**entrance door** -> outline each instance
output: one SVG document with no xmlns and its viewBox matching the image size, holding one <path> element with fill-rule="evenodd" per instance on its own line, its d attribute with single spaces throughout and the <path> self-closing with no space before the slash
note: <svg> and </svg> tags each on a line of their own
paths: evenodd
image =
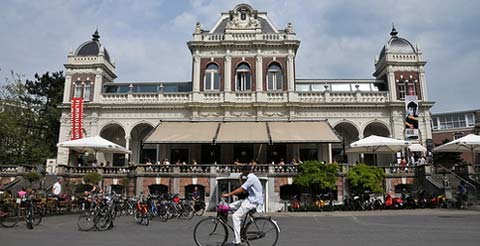
<svg viewBox="0 0 480 246">
<path fill-rule="evenodd" d="M 180 163 L 185 162 L 185 163 L 189 163 L 189 150 L 187 149 L 172 149 L 171 152 L 171 161 L 169 161 L 173 164 L 177 162 L 178 161 L 180 161 Z"/>
<path fill-rule="evenodd" d="M 234 159 L 238 159 L 241 163 L 248 163 L 252 160 L 254 159 L 253 148 L 253 144 L 235 144 L 234 147 Z"/>
</svg>

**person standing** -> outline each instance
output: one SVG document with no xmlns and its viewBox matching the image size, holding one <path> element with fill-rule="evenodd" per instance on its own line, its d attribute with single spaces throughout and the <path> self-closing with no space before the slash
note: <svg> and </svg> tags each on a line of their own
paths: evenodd
<svg viewBox="0 0 480 246">
<path fill-rule="evenodd" d="M 240 207 L 236 210 L 232 216 L 233 223 L 234 227 L 234 232 L 235 238 L 233 244 L 236 245 L 241 245 L 240 227 L 241 227 L 242 220 L 249 211 L 255 209 L 263 207 L 263 192 L 261 183 L 257 176 L 251 172 L 251 168 L 248 164 L 242 167 L 242 171 L 243 175 L 247 177 L 247 180 L 238 188 L 231 192 L 222 195 L 223 198 L 238 194 L 245 192 L 248 192 L 248 197 L 241 203 Z"/>
<path fill-rule="evenodd" d="M 59 197 L 61 195 L 62 191 L 62 185 L 61 187 L 62 182 L 62 178 L 57 178 L 57 182 L 53 185 L 52 190 L 52 194 L 57 197 Z"/>
</svg>

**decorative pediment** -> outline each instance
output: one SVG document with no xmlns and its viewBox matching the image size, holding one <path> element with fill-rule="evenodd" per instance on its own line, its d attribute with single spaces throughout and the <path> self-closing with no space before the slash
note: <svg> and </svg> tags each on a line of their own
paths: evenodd
<svg viewBox="0 0 480 246">
<path fill-rule="evenodd" d="M 261 29 L 261 24 L 258 18 L 258 11 L 253 9 L 249 5 L 245 4 L 241 4 L 236 6 L 233 10 L 229 11 L 229 19 L 226 26 L 226 29 L 236 30 Z"/>
</svg>

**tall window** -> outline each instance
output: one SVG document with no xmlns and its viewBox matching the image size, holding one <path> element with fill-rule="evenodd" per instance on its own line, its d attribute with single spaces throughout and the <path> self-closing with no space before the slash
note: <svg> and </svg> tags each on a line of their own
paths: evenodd
<svg viewBox="0 0 480 246">
<path fill-rule="evenodd" d="M 251 73 L 250 68 L 247 64 L 243 63 L 237 67 L 236 72 L 236 90 L 239 91 L 246 91 L 251 90 L 251 83 L 252 85 L 251 78 Z"/>
<path fill-rule="evenodd" d="M 84 101 L 89 101 L 90 99 L 91 89 L 91 85 L 89 81 L 87 81 L 84 86 L 83 91 L 83 95 Z"/>
<path fill-rule="evenodd" d="M 269 66 L 267 72 L 267 89 L 270 90 L 282 90 L 283 88 L 283 77 L 281 68 L 277 64 L 273 64 Z"/>
<path fill-rule="evenodd" d="M 220 88 L 220 79 L 219 68 L 215 63 L 214 65 L 213 63 L 208 65 L 205 71 L 205 79 L 204 77 L 205 83 L 204 90 L 219 90 Z"/>
<path fill-rule="evenodd" d="M 74 96 L 75 98 L 82 97 L 83 87 L 81 82 L 77 82 L 76 84 L 75 82 L 75 87 Z"/>
<path fill-rule="evenodd" d="M 91 92 L 91 83 L 90 81 L 82 82 L 78 81 L 75 83 L 74 96 L 76 98 L 82 97 L 85 100 L 83 101 L 88 101 L 90 100 Z"/>
<path fill-rule="evenodd" d="M 404 99 L 406 94 L 406 84 L 404 80 L 400 80 L 398 83 L 398 87 L 400 99 Z"/>
</svg>

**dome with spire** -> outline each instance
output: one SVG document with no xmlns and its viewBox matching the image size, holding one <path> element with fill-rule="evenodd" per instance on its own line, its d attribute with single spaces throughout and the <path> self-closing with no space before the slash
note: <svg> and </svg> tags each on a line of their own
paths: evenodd
<svg viewBox="0 0 480 246">
<path fill-rule="evenodd" d="M 106 60 L 110 62 L 110 59 L 108 51 L 103 47 L 99 41 L 100 37 L 100 36 L 97 29 L 92 36 L 92 40 L 87 41 L 80 45 L 77 49 L 74 54 L 76 56 L 98 56 L 102 51 L 104 55 Z"/>
<path fill-rule="evenodd" d="M 416 51 L 413 45 L 407 40 L 398 36 L 398 32 L 395 27 L 395 26 L 392 25 L 391 37 L 387 43 L 382 49 L 380 53 L 380 57 L 382 57 L 385 53 L 387 49 L 390 53 L 405 54 L 416 54 Z"/>
</svg>

